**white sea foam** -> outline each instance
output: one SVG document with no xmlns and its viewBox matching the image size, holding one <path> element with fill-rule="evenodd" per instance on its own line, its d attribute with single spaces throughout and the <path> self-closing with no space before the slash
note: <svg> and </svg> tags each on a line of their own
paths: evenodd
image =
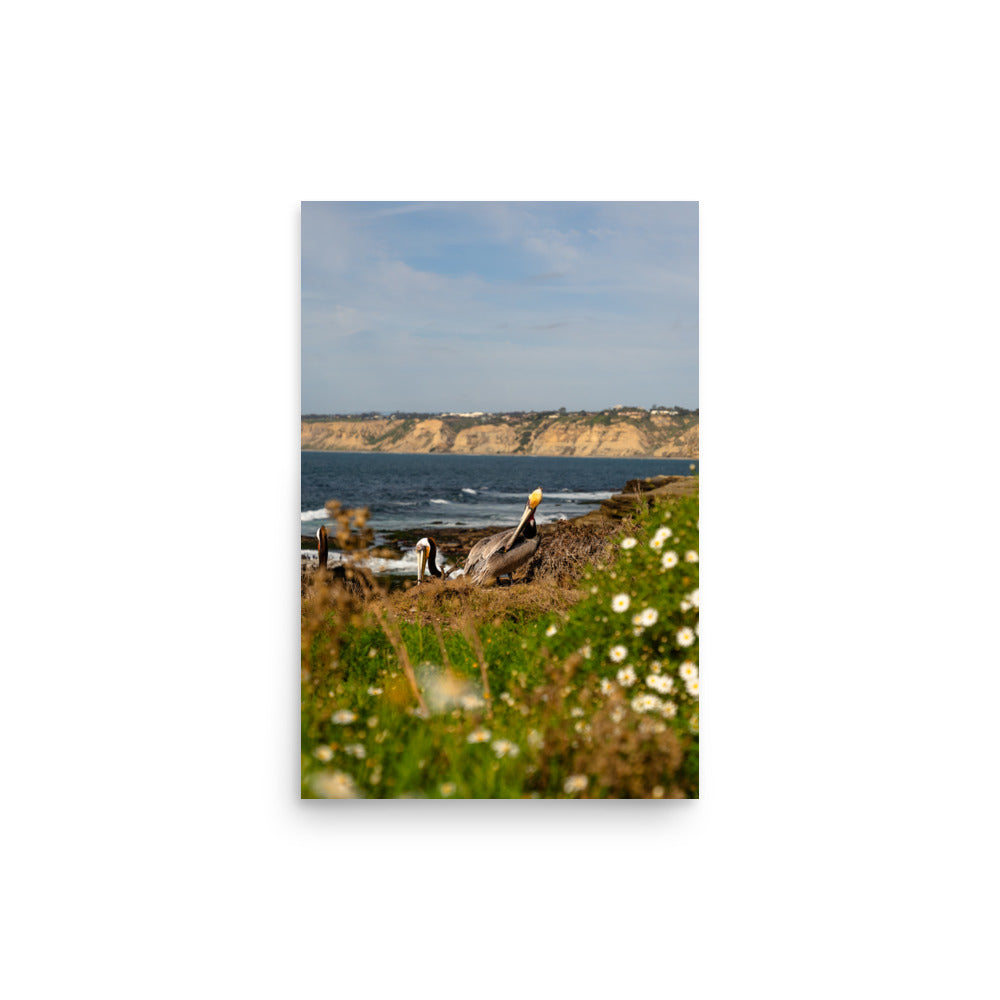
<svg viewBox="0 0 1000 1000">
<path fill-rule="evenodd" d="M 443 499 L 439 499 L 433 498 L 429 500 L 430 503 L 441 504 L 449 504 L 450 501 Z"/>
<path fill-rule="evenodd" d="M 552 501 L 562 501 L 566 500 L 575 501 L 593 501 L 598 502 L 609 498 L 614 494 L 609 491 L 602 491 L 598 492 L 561 492 L 553 494 L 543 499 L 549 499 Z"/>
<path fill-rule="evenodd" d="M 408 550 L 398 559 L 387 559 L 375 557 L 357 559 L 357 564 L 373 573 L 380 574 L 403 575 L 415 574 L 417 562 L 415 550 Z M 328 555 L 328 565 L 336 565 L 348 562 L 343 552 L 331 551 Z M 316 563 L 318 558 L 317 550 L 308 550 L 302 549 L 301 558 L 310 563 Z"/>
<path fill-rule="evenodd" d="M 356 564 L 376 574 L 401 575 L 415 575 L 417 566 L 417 555 L 415 549 L 408 549 L 397 559 L 388 559 L 376 557 L 362 558 L 356 560 Z M 344 553 L 335 550 L 328 553 L 328 565 L 344 564 L 348 561 Z M 317 563 L 318 551 L 302 549 L 301 554 L 302 559 L 310 563 Z M 442 568 L 446 574 L 463 575 L 465 570 L 459 570 L 455 573 L 451 564 L 444 560 Z M 439 553 L 438 560 L 440 565 L 442 561 Z"/>
<path fill-rule="evenodd" d="M 301 522 L 316 520 L 325 519 L 328 517 L 328 512 L 325 507 L 321 509 L 301 512 Z"/>
<path fill-rule="evenodd" d="M 611 491 L 589 492 L 583 492 L 558 491 L 543 494 L 543 503 L 559 503 L 565 501 L 590 501 L 599 502 L 614 495 Z M 499 497 L 526 500 L 527 492 L 520 493 L 498 493 L 493 495 Z"/>
<path fill-rule="evenodd" d="M 470 488 L 462 488 L 462 492 L 465 493 L 475 495 L 477 494 L 477 490 Z"/>
</svg>

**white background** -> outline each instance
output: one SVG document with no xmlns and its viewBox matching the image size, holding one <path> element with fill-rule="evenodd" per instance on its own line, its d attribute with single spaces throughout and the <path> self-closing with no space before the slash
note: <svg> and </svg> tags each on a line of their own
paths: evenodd
<svg viewBox="0 0 1000 1000">
<path fill-rule="evenodd" d="M 997 253 L 994 53 L 981 6 L 668 4 L 614 3 L 361 5 L 55 4 L 7 12 L 0 50 L 4 108 L 2 396 L 5 542 L 2 697 L 4 994 L 12 996 L 172 997 L 426 994 L 485 997 L 646 995 L 799 997 L 996 996 L 996 724 L 994 407 Z M 298 774 L 298 206 L 301 199 L 693 199 L 701 201 L 703 740 L 701 801 L 679 803 L 299 802 Z"/>
</svg>

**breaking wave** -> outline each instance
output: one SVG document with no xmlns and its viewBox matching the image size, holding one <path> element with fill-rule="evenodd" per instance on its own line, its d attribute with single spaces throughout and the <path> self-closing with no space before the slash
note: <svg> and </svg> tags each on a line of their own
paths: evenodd
<svg viewBox="0 0 1000 1000">
<path fill-rule="evenodd" d="M 325 507 L 321 509 L 301 512 L 301 521 L 303 522 L 328 518 L 328 512 Z"/>
</svg>

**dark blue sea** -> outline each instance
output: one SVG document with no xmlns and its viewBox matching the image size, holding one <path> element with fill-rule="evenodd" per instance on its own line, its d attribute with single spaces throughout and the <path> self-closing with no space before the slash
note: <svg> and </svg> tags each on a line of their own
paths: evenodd
<svg viewBox="0 0 1000 1000">
<path fill-rule="evenodd" d="M 476 456 L 441 454 L 343 453 L 302 451 L 301 456 L 301 534 L 314 535 L 320 524 L 329 523 L 324 506 L 328 500 L 339 500 L 344 507 L 368 507 L 377 545 L 386 542 L 388 532 L 405 531 L 415 539 L 440 527 L 514 526 L 519 518 L 529 493 L 540 485 L 544 496 L 535 516 L 540 524 L 587 513 L 613 494 L 621 491 L 628 479 L 664 475 L 698 475 L 698 459 L 579 458 L 520 456 Z M 397 564 L 391 561 L 377 567 L 380 572 L 409 573 L 414 565 L 408 554 Z"/>
</svg>

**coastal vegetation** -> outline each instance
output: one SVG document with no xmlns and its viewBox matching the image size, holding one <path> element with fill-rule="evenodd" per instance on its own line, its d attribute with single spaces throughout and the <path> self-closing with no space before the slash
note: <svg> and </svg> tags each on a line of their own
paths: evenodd
<svg viewBox="0 0 1000 1000">
<path fill-rule="evenodd" d="M 546 538 L 537 562 L 509 587 L 479 588 L 460 578 L 383 592 L 375 587 L 353 589 L 317 571 L 303 581 L 301 654 L 302 796 L 327 798 L 694 797 L 698 795 L 699 616 L 698 491 L 640 493 L 618 520 L 567 522 Z M 337 510 L 339 547 L 359 552 L 364 546 L 365 513 Z"/>
</svg>

